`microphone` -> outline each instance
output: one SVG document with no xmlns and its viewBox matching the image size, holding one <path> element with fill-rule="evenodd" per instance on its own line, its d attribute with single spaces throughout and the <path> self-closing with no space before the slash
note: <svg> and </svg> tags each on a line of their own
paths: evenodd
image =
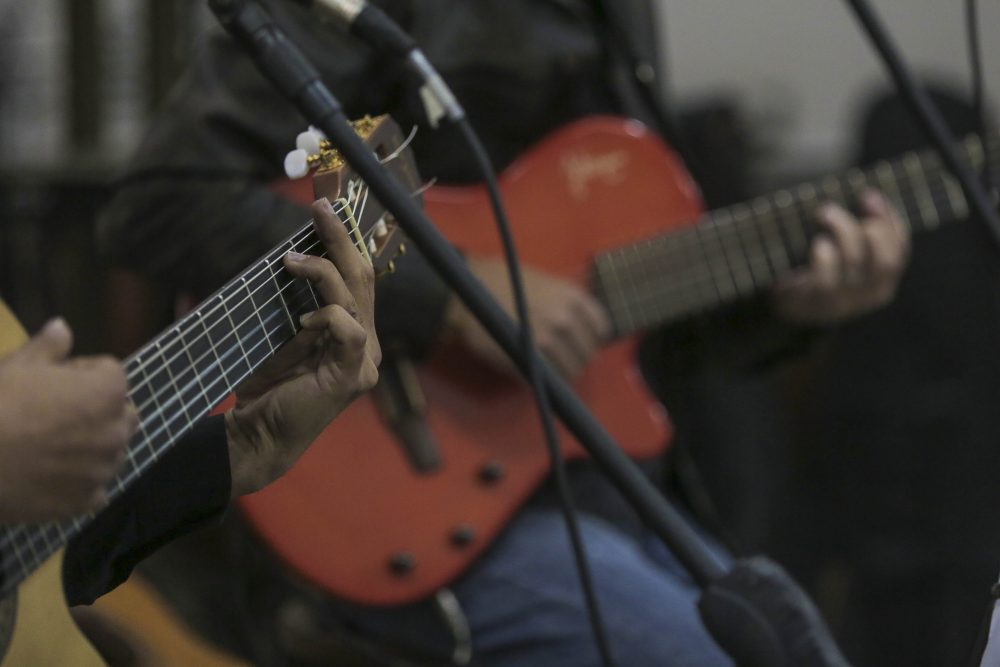
<svg viewBox="0 0 1000 667">
<path fill-rule="evenodd" d="M 457 123 L 466 117 L 464 110 L 448 86 L 411 37 L 392 19 L 376 6 L 364 0 L 292 0 L 333 21 L 350 34 L 367 43 L 374 49 L 384 50 L 401 59 L 419 76 L 423 83 L 420 92 L 425 111 L 432 126 L 436 126 L 441 117 L 447 117 L 450 122 Z"/>
</svg>

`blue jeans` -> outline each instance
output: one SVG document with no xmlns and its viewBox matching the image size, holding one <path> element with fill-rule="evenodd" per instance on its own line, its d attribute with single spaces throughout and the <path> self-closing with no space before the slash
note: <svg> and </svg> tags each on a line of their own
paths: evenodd
<svg viewBox="0 0 1000 667">
<path fill-rule="evenodd" d="M 557 666 L 585 667 L 601 663 L 594 644 L 564 524 L 559 510 L 530 508 L 519 513 L 484 557 L 452 587 L 471 629 L 474 664 L 500 667 Z M 620 667 L 710 667 L 732 664 L 715 645 L 700 622 L 696 607 L 699 591 L 669 551 L 651 535 L 638 540 L 597 517 L 580 514 L 580 527 L 589 558 L 597 596 L 614 657 Z M 442 656 L 449 656 L 453 642 L 431 603 L 424 602 L 396 609 L 351 609 L 348 616 L 367 636 Z M 714 550 L 721 563 L 730 560 L 718 546 Z"/>
</svg>

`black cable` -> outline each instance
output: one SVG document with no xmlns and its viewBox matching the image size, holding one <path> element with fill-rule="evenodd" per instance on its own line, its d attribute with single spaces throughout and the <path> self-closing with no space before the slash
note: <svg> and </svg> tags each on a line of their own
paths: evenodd
<svg viewBox="0 0 1000 667">
<path fill-rule="evenodd" d="M 581 538 L 575 504 L 569 484 L 556 430 L 554 424 L 549 395 L 543 383 L 536 361 L 535 348 L 518 256 L 509 223 L 497 184 L 495 171 L 486 151 L 467 118 L 463 117 L 456 123 L 480 170 L 487 188 L 510 276 L 517 314 L 520 325 L 521 346 L 525 353 L 528 378 L 534 393 L 562 512 L 568 533 L 594 639 L 604 665 L 611 666 L 615 664 L 611 654 L 605 626 L 595 594 L 588 558 Z"/>
<path fill-rule="evenodd" d="M 527 367 L 519 345 L 518 327 L 499 306 L 469 269 L 459 254 L 437 231 L 414 201 L 413 196 L 385 173 L 377 158 L 351 128 L 340 104 L 321 80 L 317 71 L 254 0 L 207 0 L 220 22 L 253 58 L 263 74 L 336 146 L 385 207 L 394 214 L 400 225 L 442 278 L 451 285 L 464 304 L 522 371 Z M 712 552 L 703 539 L 621 448 L 544 359 L 536 358 L 535 362 L 547 386 L 554 411 L 615 486 L 632 505 L 651 531 L 668 546 L 698 586 L 703 588 L 724 576 L 729 570 Z"/>
<path fill-rule="evenodd" d="M 570 487 L 556 429 L 549 395 L 536 362 L 538 355 L 532 332 L 518 254 L 497 182 L 496 175 L 491 159 L 469 121 L 460 103 L 410 36 L 376 5 L 362 2 L 360 11 L 348 20 L 349 31 L 373 47 L 391 53 L 408 65 L 420 79 L 440 105 L 444 115 L 459 131 L 478 167 L 487 190 L 494 218 L 501 241 L 520 328 L 520 345 L 526 361 L 525 371 L 535 399 L 561 510 L 566 526 L 592 632 L 603 664 L 607 667 L 614 666 L 606 630 L 594 589 L 589 562 L 580 532 L 577 511 Z"/>
<path fill-rule="evenodd" d="M 995 173 L 991 161 L 989 126 L 986 115 L 985 91 L 979 28 L 978 5 L 977 0 L 966 0 L 965 7 L 965 15 L 969 52 L 970 72 L 972 84 L 972 98 L 974 113 L 977 120 L 979 137 L 983 147 L 983 159 L 981 175 L 983 185 L 987 192 L 993 199 L 993 204 L 997 205 L 997 187 L 993 179 Z"/>
</svg>

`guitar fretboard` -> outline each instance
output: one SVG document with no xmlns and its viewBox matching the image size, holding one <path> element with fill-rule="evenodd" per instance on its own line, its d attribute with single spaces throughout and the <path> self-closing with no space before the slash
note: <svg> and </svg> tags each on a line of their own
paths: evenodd
<svg viewBox="0 0 1000 667">
<path fill-rule="evenodd" d="M 325 250 L 310 223 L 299 230 L 124 362 L 129 384 L 129 395 L 140 416 L 140 428 L 130 443 L 126 464 L 107 489 L 111 500 L 118 497 L 176 442 L 193 428 L 196 421 L 208 412 L 300 330 L 299 316 L 321 306 L 310 282 L 293 278 L 284 268 L 281 259 L 288 251 L 325 256 Z M 18 584 L 94 519 L 92 514 L 63 521 L 0 527 L 0 549 L 3 579 L 0 588 L 0 598 L 11 592 Z"/>
<path fill-rule="evenodd" d="M 865 170 L 857 168 L 708 213 L 692 227 L 613 249 L 598 256 L 594 263 L 594 291 L 610 311 L 617 333 L 625 334 L 684 319 L 700 312 L 756 294 L 771 286 L 778 277 L 807 262 L 811 241 L 818 231 L 814 216 L 819 202 L 830 201 L 852 206 L 864 189 L 871 187 L 881 190 L 895 206 L 911 231 L 932 230 L 946 221 L 964 219 L 970 212 L 959 184 L 945 171 L 936 152 L 910 152 L 899 159 L 879 162 Z M 983 162 L 983 147 L 977 137 L 964 139 L 961 148 L 977 170 Z M 991 166 L 1000 162 L 1000 144 L 993 135 L 990 142 Z"/>
</svg>

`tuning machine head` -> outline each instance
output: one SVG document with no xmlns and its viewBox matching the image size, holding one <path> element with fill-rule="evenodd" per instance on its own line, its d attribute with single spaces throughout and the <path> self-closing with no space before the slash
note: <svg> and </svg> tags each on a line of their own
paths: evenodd
<svg viewBox="0 0 1000 667">
<path fill-rule="evenodd" d="M 335 170 L 342 166 L 343 162 L 338 152 L 334 150 L 322 132 L 311 125 L 306 131 L 299 133 L 296 139 L 296 149 L 287 154 L 284 161 L 285 174 L 291 179 L 298 179 L 307 176 L 312 170 L 317 169 L 321 171 Z"/>
</svg>

